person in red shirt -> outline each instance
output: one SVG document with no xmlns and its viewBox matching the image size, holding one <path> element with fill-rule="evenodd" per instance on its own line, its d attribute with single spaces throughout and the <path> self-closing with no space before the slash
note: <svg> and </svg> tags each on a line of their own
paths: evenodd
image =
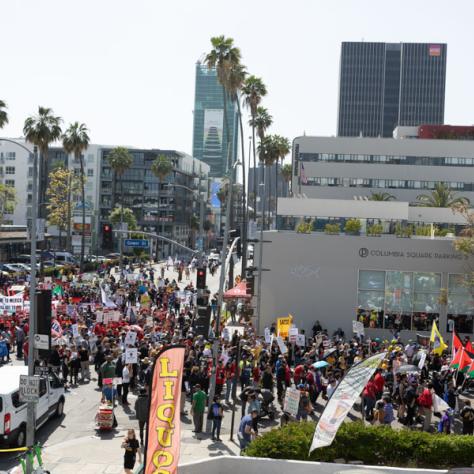
<svg viewBox="0 0 474 474">
<path fill-rule="evenodd" d="M 216 389 L 215 391 L 216 395 L 220 395 L 222 392 L 223 386 L 225 382 L 226 378 L 225 377 L 225 368 L 222 360 L 220 360 L 216 369 Z"/>
<path fill-rule="evenodd" d="M 420 408 L 420 412 L 424 417 L 423 430 L 429 432 L 431 429 L 432 407 L 433 403 L 433 399 L 432 395 L 433 389 L 433 385 L 429 382 L 428 385 L 424 388 L 419 396 L 417 401 Z"/>
<path fill-rule="evenodd" d="M 373 410 L 375 406 L 376 400 L 376 386 L 373 379 L 370 379 L 363 391 L 362 395 L 364 408 L 365 412 L 365 417 L 368 422 L 373 418 Z"/>
<path fill-rule="evenodd" d="M 385 382 L 385 380 L 381 372 L 381 369 L 377 369 L 376 372 L 374 379 L 374 382 L 376 390 L 376 399 L 378 400 L 382 398 Z"/>
</svg>

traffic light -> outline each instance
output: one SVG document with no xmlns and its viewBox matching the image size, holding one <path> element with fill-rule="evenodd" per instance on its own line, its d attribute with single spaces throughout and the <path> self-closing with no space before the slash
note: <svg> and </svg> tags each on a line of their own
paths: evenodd
<svg viewBox="0 0 474 474">
<path fill-rule="evenodd" d="M 113 249 L 113 237 L 112 226 L 109 224 L 103 224 L 102 227 L 102 245 L 104 249 Z"/>
<path fill-rule="evenodd" d="M 197 289 L 205 289 L 206 287 L 206 267 L 202 267 L 197 269 L 197 273 L 196 286 Z"/>
<path fill-rule="evenodd" d="M 207 338 L 209 335 L 210 322 L 211 314 L 211 308 L 208 306 L 197 307 L 197 314 L 194 323 L 194 331 L 195 335 L 201 335 Z"/>
</svg>

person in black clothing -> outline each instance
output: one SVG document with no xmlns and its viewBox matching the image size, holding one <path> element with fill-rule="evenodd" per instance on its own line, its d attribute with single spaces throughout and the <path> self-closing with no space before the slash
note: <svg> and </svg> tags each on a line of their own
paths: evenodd
<svg viewBox="0 0 474 474">
<path fill-rule="evenodd" d="M 465 400 L 465 406 L 461 409 L 460 416 L 462 420 L 463 425 L 462 432 L 463 435 L 473 435 L 474 427 L 474 411 L 469 400 Z"/>
<path fill-rule="evenodd" d="M 97 347 L 97 351 L 94 357 L 94 363 L 95 371 L 97 372 L 98 376 L 98 384 L 99 388 L 102 388 L 102 378 L 100 370 L 100 368 L 105 361 L 105 356 L 101 345 L 100 345 L 98 346 Z"/>
<path fill-rule="evenodd" d="M 120 379 L 122 378 L 123 368 L 124 367 L 121 355 L 118 356 L 116 363 L 115 376 Z M 117 384 L 117 394 L 119 399 L 121 399 L 122 395 L 122 384 L 120 383 L 121 384 Z"/>
<path fill-rule="evenodd" d="M 145 389 L 142 389 L 139 394 L 135 402 L 135 413 L 138 420 L 139 426 L 140 442 L 143 447 L 144 444 L 144 432 L 145 426 L 148 420 L 148 414 L 149 398 L 147 393 Z"/>
<path fill-rule="evenodd" d="M 137 451 L 139 456 L 139 463 L 141 463 L 141 452 L 139 449 L 139 444 L 133 429 L 129 429 L 127 435 L 123 442 L 121 447 L 125 449 L 124 460 L 124 471 L 128 474 L 132 474 L 132 471 L 136 462 L 136 457 Z"/>
<path fill-rule="evenodd" d="M 274 383 L 272 371 L 270 365 L 267 365 L 262 375 L 262 388 L 272 391 L 270 392 L 273 394 Z"/>
</svg>

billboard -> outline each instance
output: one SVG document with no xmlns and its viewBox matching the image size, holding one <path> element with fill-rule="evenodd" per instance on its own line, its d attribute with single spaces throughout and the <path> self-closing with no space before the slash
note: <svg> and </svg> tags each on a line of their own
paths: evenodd
<svg viewBox="0 0 474 474">
<path fill-rule="evenodd" d="M 220 153 L 222 149 L 223 131 L 223 125 L 224 113 L 223 109 L 204 109 L 204 127 L 203 142 L 204 150 L 211 152 Z"/>
<path fill-rule="evenodd" d="M 217 181 L 212 181 L 211 184 L 210 202 L 213 209 L 220 209 L 221 205 L 221 203 L 217 195 L 221 187 L 221 182 Z"/>
</svg>

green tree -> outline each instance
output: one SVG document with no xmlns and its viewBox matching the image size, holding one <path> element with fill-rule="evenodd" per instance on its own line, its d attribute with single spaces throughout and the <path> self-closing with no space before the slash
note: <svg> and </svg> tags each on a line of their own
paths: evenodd
<svg viewBox="0 0 474 474">
<path fill-rule="evenodd" d="M 370 197 L 369 200 L 374 201 L 389 201 L 396 200 L 396 197 L 386 192 L 372 192 Z"/>
<path fill-rule="evenodd" d="M 62 166 L 53 170 L 49 173 L 48 186 L 46 193 L 48 200 L 47 206 L 48 216 L 48 224 L 57 226 L 59 231 L 59 243 L 62 248 L 62 233 L 64 230 L 67 234 L 66 248 L 70 249 L 70 233 L 72 217 L 72 194 L 79 191 L 80 187 L 80 180 L 75 175 L 73 171 Z"/>
<path fill-rule="evenodd" d="M 275 193 L 275 221 L 277 216 L 278 208 L 278 159 L 282 162 L 281 163 L 281 166 L 283 166 L 283 162 L 286 156 L 290 153 L 291 149 L 290 141 L 285 137 L 278 135 L 274 135 L 274 139 L 276 142 L 276 147 L 278 151 L 278 157 L 276 161 L 275 172 L 275 188 L 276 186 Z"/>
<path fill-rule="evenodd" d="M 131 209 L 120 206 L 113 209 L 109 215 L 109 219 L 112 225 L 115 226 L 120 223 L 123 222 L 127 224 L 130 231 L 137 230 L 137 220 L 135 215 Z"/>
<path fill-rule="evenodd" d="M 288 187 L 290 187 L 290 185 L 292 177 L 292 165 L 290 164 L 284 164 L 281 168 L 281 173 L 283 180 L 284 180 Z"/>
<path fill-rule="evenodd" d="M 79 161 L 80 165 L 81 203 L 82 201 L 82 222 L 81 243 L 80 266 L 80 271 L 83 272 L 84 263 L 85 241 L 86 208 L 85 195 L 85 184 L 86 178 L 85 174 L 83 153 L 88 147 L 90 140 L 88 133 L 89 131 L 84 123 L 75 122 L 70 125 L 63 135 L 63 148 L 68 154 L 73 153 L 76 161 Z"/>
<path fill-rule="evenodd" d="M 252 133 L 253 166 L 253 187 L 254 203 L 253 201 L 254 210 L 256 210 L 257 180 L 256 140 L 255 139 L 255 119 L 257 115 L 257 109 L 262 99 L 267 93 L 266 87 L 261 78 L 259 78 L 253 75 L 251 75 L 246 78 L 242 87 L 242 92 L 244 99 L 244 104 L 250 109 Z"/>
<path fill-rule="evenodd" d="M 153 161 L 151 169 L 153 173 L 158 179 L 157 204 L 156 231 L 157 234 L 159 234 L 160 217 L 160 190 L 162 182 L 173 170 L 173 165 L 170 159 L 164 155 L 160 155 Z M 156 249 L 156 259 L 158 262 L 159 256 L 159 247 L 157 244 Z"/>
<path fill-rule="evenodd" d="M 7 108 L 7 104 L 2 100 L 0 100 L 0 129 L 2 129 L 8 122 L 8 115 L 6 110 Z"/>
<path fill-rule="evenodd" d="M 60 116 L 55 116 L 52 109 L 39 106 L 37 114 L 29 117 L 24 122 L 23 133 L 27 142 L 37 146 L 40 153 L 39 172 L 39 184 L 38 197 L 39 203 L 38 207 L 39 211 L 39 217 L 46 218 L 46 205 L 47 173 L 47 168 L 48 153 L 50 144 L 60 139 L 61 135 L 61 124 L 62 120 Z"/>
<path fill-rule="evenodd" d="M 15 197 L 16 196 L 14 188 L 0 183 L 0 224 L 2 224 L 5 213 L 11 214 L 14 212 L 15 202 L 16 202 Z"/>
<path fill-rule="evenodd" d="M 456 195 L 449 187 L 446 183 L 435 183 L 435 189 L 429 194 L 422 194 L 417 196 L 417 200 L 419 205 L 425 207 L 447 208 L 461 204 L 469 204 L 470 202 L 468 198 L 464 197 L 457 197 Z"/>
<path fill-rule="evenodd" d="M 470 208 L 470 204 L 466 202 L 457 202 L 451 206 L 454 212 L 463 216 L 466 222 L 465 226 L 458 237 L 455 239 L 454 244 L 455 249 L 468 257 L 468 262 L 471 261 L 474 256 L 474 211 Z M 464 277 L 464 283 L 473 297 L 474 297 L 474 269 L 471 264 L 468 263 L 466 269 L 466 273 Z"/>
</svg>

